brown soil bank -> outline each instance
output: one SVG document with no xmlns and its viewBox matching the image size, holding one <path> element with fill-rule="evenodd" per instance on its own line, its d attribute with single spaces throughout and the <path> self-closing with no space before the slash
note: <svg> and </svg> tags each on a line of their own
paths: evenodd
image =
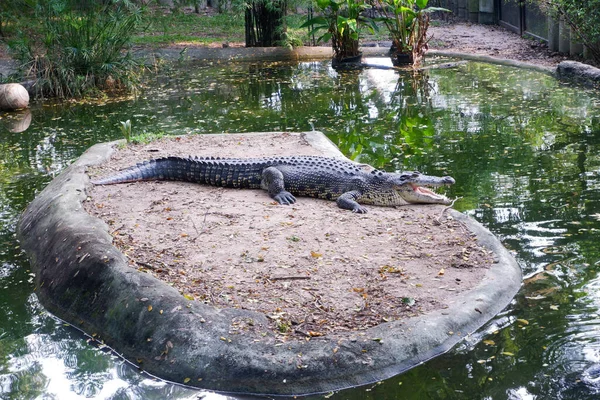
<svg viewBox="0 0 600 400">
<path fill-rule="evenodd" d="M 230 156 L 307 155 L 342 156 L 320 132 L 295 134 L 291 133 L 195 136 L 165 139 L 145 146 L 129 146 L 114 153 L 112 144 L 94 146 L 54 181 L 34 200 L 19 222 L 18 235 L 33 264 L 39 298 L 50 311 L 98 338 L 150 373 L 172 381 L 225 392 L 292 395 L 329 391 L 385 379 L 446 351 L 505 307 L 521 285 L 520 267 L 495 238 L 475 221 L 443 206 L 409 205 L 397 208 L 371 207 L 365 216 L 338 209 L 335 203 L 300 197 L 294 206 L 276 206 L 264 191 L 224 189 L 176 182 L 148 182 L 91 188 L 86 170 L 93 164 L 103 164 L 90 170 L 91 175 L 103 175 L 142 160 L 168 155 Z"/>
</svg>

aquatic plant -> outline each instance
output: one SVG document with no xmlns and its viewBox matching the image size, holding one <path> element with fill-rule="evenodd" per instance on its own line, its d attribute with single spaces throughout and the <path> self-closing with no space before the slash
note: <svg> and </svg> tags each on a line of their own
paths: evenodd
<svg viewBox="0 0 600 400">
<path fill-rule="evenodd" d="M 363 11 L 372 7 L 365 0 L 317 0 L 317 5 L 323 14 L 310 19 L 303 24 L 302 27 L 309 27 L 311 31 L 309 35 L 319 32 L 325 32 L 316 40 L 319 42 L 327 42 L 331 40 L 334 56 L 334 60 L 341 61 L 347 58 L 355 57 L 360 55 L 359 46 L 359 40 L 361 28 L 366 27 L 374 32 L 378 28 L 373 20 L 364 15 Z"/>
<path fill-rule="evenodd" d="M 127 143 L 130 143 L 132 130 L 131 120 L 128 119 L 127 121 L 121 121 L 120 124 L 120 129 Z"/>
<path fill-rule="evenodd" d="M 383 23 L 390 33 L 392 40 L 392 46 L 390 53 L 393 62 L 404 58 L 404 63 L 418 65 L 424 54 L 428 41 L 427 32 L 429 25 L 429 16 L 431 12 L 446 11 L 451 11 L 444 8 L 428 6 L 429 0 L 377 0 L 380 6 L 382 16 L 376 20 Z"/>
<path fill-rule="evenodd" d="M 68 0 L 39 0 L 30 2 L 33 16 L 40 22 L 36 25 L 23 26 L 14 39 L 8 42 L 9 47 L 21 63 L 24 77 L 34 77 L 38 83 L 34 86 L 38 97 L 54 97 L 63 98 L 80 97 L 108 90 L 125 89 L 132 90 L 137 86 L 141 68 L 127 50 L 132 36 L 141 21 L 141 9 L 127 0 L 84 1 Z"/>
</svg>

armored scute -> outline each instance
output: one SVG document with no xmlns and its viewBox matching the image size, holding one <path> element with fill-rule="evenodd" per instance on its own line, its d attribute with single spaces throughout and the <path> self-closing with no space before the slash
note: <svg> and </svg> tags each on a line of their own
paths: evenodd
<svg viewBox="0 0 600 400">
<path fill-rule="evenodd" d="M 233 188 L 265 189 L 274 200 L 281 204 L 288 205 L 296 202 L 295 196 L 304 196 L 336 201 L 339 207 L 358 213 L 364 213 L 368 210 L 360 204 L 367 204 L 381 206 L 397 206 L 409 203 L 440 204 L 450 204 L 451 200 L 426 188 L 454 184 L 454 179 L 448 176 L 440 177 L 424 175 L 418 172 L 390 173 L 378 170 L 366 164 L 358 164 L 347 160 L 314 156 L 293 156 L 244 159 L 236 158 L 168 157 L 150 160 L 125 169 L 114 175 L 93 181 L 97 185 L 104 185 L 149 180 L 167 180 L 182 181 Z"/>
</svg>

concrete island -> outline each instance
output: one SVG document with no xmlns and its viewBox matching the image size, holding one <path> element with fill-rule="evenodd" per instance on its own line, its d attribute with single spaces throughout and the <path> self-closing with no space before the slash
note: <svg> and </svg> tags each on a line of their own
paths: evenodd
<svg viewBox="0 0 600 400">
<path fill-rule="evenodd" d="M 180 182 L 149 181 L 97 187 L 89 181 L 145 160 L 173 155 L 248 157 L 283 155 L 320 155 L 343 159 L 338 149 L 320 132 L 274 132 L 166 137 L 148 144 L 134 145 L 117 142 L 94 145 L 47 186 L 28 207 L 18 223 L 18 238 L 31 261 L 39 301 L 53 314 L 107 346 L 145 372 L 168 381 L 226 393 L 282 395 L 321 393 L 376 382 L 393 376 L 446 352 L 506 307 L 521 286 L 520 267 L 495 236 L 471 218 L 444 205 L 368 206 L 368 214 L 357 214 L 338 208 L 335 202 L 302 197 L 293 205 L 276 205 L 265 191 L 228 189 Z"/>
</svg>

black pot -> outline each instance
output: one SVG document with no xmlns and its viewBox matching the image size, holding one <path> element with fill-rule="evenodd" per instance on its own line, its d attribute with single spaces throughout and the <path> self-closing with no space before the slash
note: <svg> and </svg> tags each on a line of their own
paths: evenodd
<svg viewBox="0 0 600 400">
<path fill-rule="evenodd" d="M 412 65 L 414 61 L 412 53 L 393 53 L 390 55 L 392 63 L 395 66 L 401 66 Z"/>
<path fill-rule="evenodd" d="M 332 67 L 337 70 L 342 69 L 356 69 L 361 68 L 362 54 L 361 52 L 359 55 L 349 57 L 345 57 L 341 59 L 333 58 L 332 61 Z"/>
</svg>

